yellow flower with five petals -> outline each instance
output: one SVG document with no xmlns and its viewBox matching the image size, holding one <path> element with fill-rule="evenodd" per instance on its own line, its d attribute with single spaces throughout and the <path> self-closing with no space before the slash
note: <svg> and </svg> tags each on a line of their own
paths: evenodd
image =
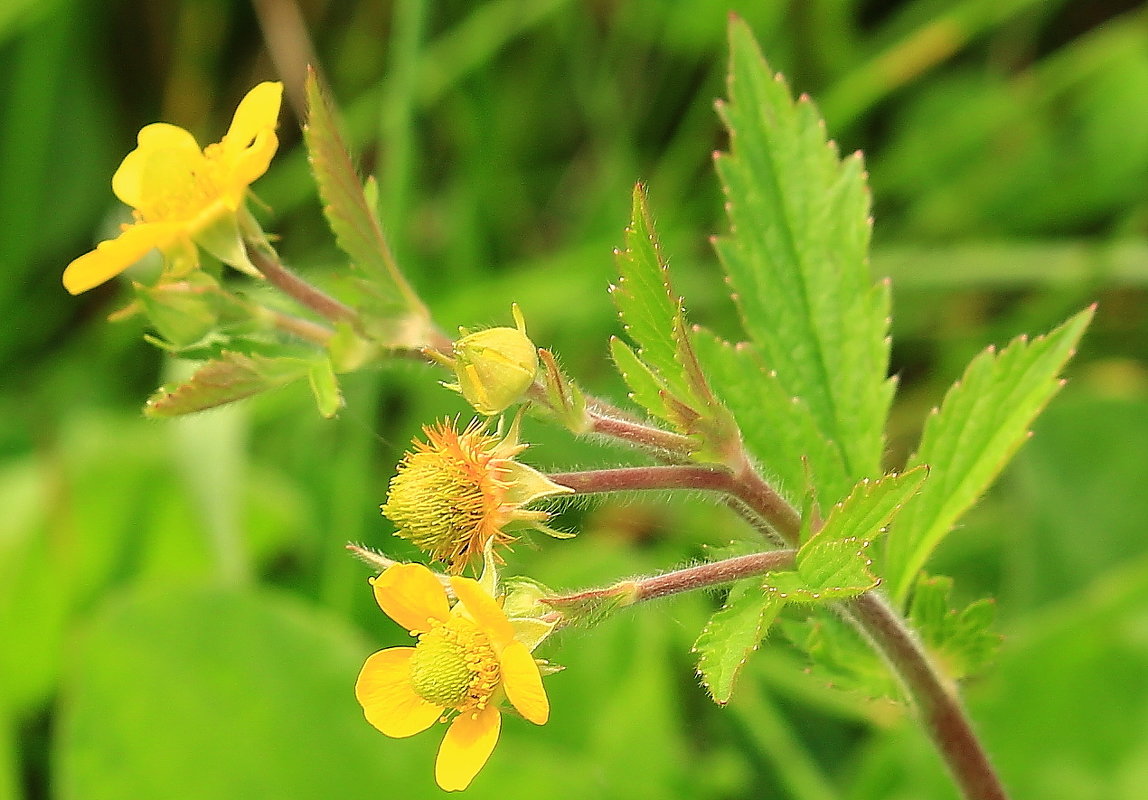
<svg viewBox="0 0 1148 800">
<path fill-rule="evenodd" d="M 448 578 L 457 602 L 451 607 L 444 585 L 425 565 L 410 563 L 393 565 L 372 582 L 376 599 L 383 611 L 419 639 L 414 647 L 392 647 L 369 656 L 356 682 L 356 696 L 368 721 L 385 735 L 398 738 L 414 735 L 430 727 L 439 718 L 451 722 L 438 751 L 435 774 L 438 785 L 448 791 L 464 790 L 491 755 L 501 729 L 500 703 L 504 699 L 526 719 L 541 726 L 549 718 L 549 704 L 531 648 L 540 639 L 520 633 L 491 594 L 476 580 L 455 576 Z"/>
<path fill-rule="evenodd" d="M 70 293 L 77 294 L 97 286 L 118 275 L 155 248 L 167 257 L 166 272 L 174 278 L 190 272 L 198 265 L 197 244 L 227 264 L 250 271 L 239 230 L 239 219 L 250 184 L 265 173 L 278 146 L 275 130 L 281 103 L 282 83 L 265 81 L 252 89 L 240 103 L 224 139 L 201 150 L 192 134 L 180 127 L 165 123 L 150 124 L 139 131 L 137 148 L 126 156 L 111 180 L 115 196 L 134 209 L 134 223 L 123 226 L 119 237 L 102 242 L 92 251 L 72 261 L 63 274 L 63 284 Z"/>
</svg>

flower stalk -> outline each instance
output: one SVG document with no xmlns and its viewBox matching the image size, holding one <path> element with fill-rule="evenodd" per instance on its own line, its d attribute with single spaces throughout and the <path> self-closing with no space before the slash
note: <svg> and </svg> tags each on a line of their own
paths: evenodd
<svg viewBox="0 0 1148 800">
<path fill-rule="evenodd" d="M 303 279 L 284 265 L 269 244 L 264 243 L 254 244 L 249 240 L 245 243 L 247 256 L 252 264 L 270 284 L 329 321 L 333 324 L 348 323 L 357 329 L 361 329 L 361 323 L 356 312 L 350 307 L 337 300 Z"/>
<path fill-rule="evenodd" d="M 543 598 L 543 602 L 559 610 L 581 608 L 598 603 L 610 603 L 616 607 L 623 607 L 680 593 L 717 587 L 743 579 L 766 574 L 772 571 L 792 568 L 796 551 L 788 549 L 756 553 L 708 562 L 645 578 L 638 578 L 619 582 L 609 587 Z"/>
</svg>

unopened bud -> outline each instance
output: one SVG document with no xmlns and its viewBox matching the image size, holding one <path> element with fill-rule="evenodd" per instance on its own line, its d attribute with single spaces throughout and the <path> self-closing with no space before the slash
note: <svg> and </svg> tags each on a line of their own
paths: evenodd
<svg viewBox="0 0 1148 800">
<path fill-rule="evenodd" d="M 524 318 L 515 304 L 511 308 L 517 327 L 498 327 L 467 334 L 454 343 L 454 367 L 458 383 L 454 386 L 479 413 L 489 416 L 499 414 L 513 404 L 520 401 L 534 381 L 538 367 L 537 348 L 526 335 Z"/>
</svg>

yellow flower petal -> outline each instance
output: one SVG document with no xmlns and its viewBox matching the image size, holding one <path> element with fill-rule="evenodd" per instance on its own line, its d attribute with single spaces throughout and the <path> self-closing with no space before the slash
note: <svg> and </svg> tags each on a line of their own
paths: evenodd
<svg viewBox="0 0 1148 800">
<path fill-rule="evenodd" d="M 453 721 L 440 747 L 436 762 L 436 781 L 441 788 L 447 791 L 460 791 L 466 789 L 492 753 L 499 736 L 501 720 L 500 712 L 493 706 L 488 706 L 475 716 L 461 715 Z"/>
<path fill-rule="evenodd" d="M 192 134 L 180 127 L 165 123 L 154 123 L 144 127 L 138 134 L 138 147 L 126 156 L 112 178 L 112 190 L 122 202 L 136 209 L 149 205 L 155 195 L 165 193 L 168 187 L 163 184 L 171 180 L 173 174 L 188 175 L 205 160 L 198 144 Z"/>
<path fill-rule="evenodd" d="M 275 130 L 280 110 L 283 90 L 282 82 L 263 82 L 251 89 L 239 104 L 227 133 L 222 141 L 225 150 L 229 156 L 251 147 L 261 133 Z"/>
<path fill-rule="evenodd" d="M 236 210 L 245 196 L 247 187 L 266 172 L 278 147 L 278 140 L 273 130 L 266 130 L 257 136 L 251 146 L 245 150 L 232 162 L 230 176 L 232 190 L 225 195 L 224 200 L 232 210 Z"/>
<path fill-rule="evenodd" d="M 542 679 L 536 663 L 528 648 L 522 642 L 514 641 L 505 648 L 502 654 L 500 665 L 504 690 L 512 705 L 528 720 L 539 725 L 545 724 L 549 716 L 549 703 L 542 684 Z"/>
<path fill-rule="evenodd" d="M 499 651 L 514 639 L 514 629 L 499 605 L 475 580 L 456 576 L 451 576 L 451 584 L 457 597 L 473 620 L 490 636 L 495 649 Z"/>
<path fill-rule="evenodd" d="M 449 606 L 444 587 L 428 568 L 420 564 L 394 564 L 372 582 L 376 599 L 382 610 L 397 623 L 410 631 L 425 632 L 429 630 L 431 620 L 446 621 L 449 617 Z"/>
<path fill-rule="evenodd" d="M 442 713 L 443 707 L 429 703 L 414 692 L 411 680 L 410 660 L 414 652 L 414 647 L 396 647 L 377 652 L 368 658 L 361 671 L 355 687 L 355 693 L 368 721 L 381 732 L 391 737 L 400 738 L 416 734 L 430 727 Z"/>
<path fill-rule="evenodd" d="M 166 223 L 142 223 L 126 227 L 119 237 L 99 243 L 95 249 L 70 262 L 63 275 L 63 286 L 73 295 L 89 290 L 113 278 L 138 261 L 152 249 L 168 247 L 180 234 L 180 226 Z"/>
</svg>

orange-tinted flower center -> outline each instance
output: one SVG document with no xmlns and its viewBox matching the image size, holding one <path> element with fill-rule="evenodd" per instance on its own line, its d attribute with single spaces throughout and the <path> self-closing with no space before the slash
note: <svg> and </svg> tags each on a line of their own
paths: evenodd
<svg viewBox="0 0 1148 800">
<path fill-rule="evenodd" d="M 465 713 L 478 711 L 485 707 L 500 681 L 500 669 L 497 657 L 486 634 L 472 621 L 456 615 L 445 622 L 433 621 L 431 630 L 420 636 L 410 663 L 412 684 L 416 693 L 429 702 Z"/>
<path fill-rule="evenodd" d="M 398 535 L 409 540 L 425 552 L 456 570 L 476 553 L 480 553 L 487 539 L 497 537 L 499 544 L 512 538 L 501 534 L 500 527 L 506 521 L 500 513 L 506 488 L 500 479 L 504 470 L 487 450 L 495 440 L 478 432 L 468 431 L 460 435 L 444 428 L 432 441 L 405 457 L 390 484 L 387 501 L 382 507 L 383 512 L 396 526 Z"/>
</svg>

